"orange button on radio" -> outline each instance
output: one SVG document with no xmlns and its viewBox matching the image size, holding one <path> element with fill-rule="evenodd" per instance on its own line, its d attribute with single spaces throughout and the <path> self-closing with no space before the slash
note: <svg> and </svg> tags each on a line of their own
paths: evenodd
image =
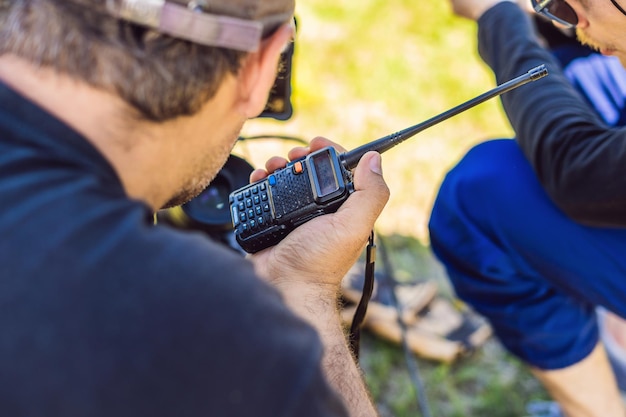
<svg viewBox="0 0 626 417">
<path fill-rule="evenodd" d="M 302 162 L 298 161 L 299 162 L 295 162 L 293 166 L 293 170 L 294 174 L 299 174 L 303 172 L 303 167 Z"/>
</svg>

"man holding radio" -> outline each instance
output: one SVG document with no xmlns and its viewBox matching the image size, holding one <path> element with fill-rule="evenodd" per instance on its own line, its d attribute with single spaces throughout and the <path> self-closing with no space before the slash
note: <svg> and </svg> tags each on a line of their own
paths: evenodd
<svg viewBox="0 0 626 417">
<path fill-rule="evenodd" d="M 497 140 L 485 142 L 473 148 L 445 178 L 433 209 L 430 226 L 432 248 L 445 265 L 459 296 L 490 320 L 498 337 L 510 351 L 531 365 L 534 372 L 569 417 L 624 417 L 626 413 L 599 334 L 596 310 L 601 307 L 626 318 L 626 177 L 623 173 L 626 156 L 626 129 L 609 125 L 597 115 L 574 89 L 548 51 L 538 44 L 528 17 L 516 3 L 502 0 L 451 0 L 455 13 L 478 22 L 479 54 L 493 70 L 498 81 L 509 79 L 541 63 L 547 63 L 550 76 L 509 93 L 502 98 L 504 107 L 516 134 L 515 140 Z M 539 2 L 532 1 L 535 10 L 562 25 L 575 28 L 580 40 L 607 55 L 614 55 L 626 66 L 626 12 L 618 0 L 550 0 Z"/>
<path fill-rule="evenodd" d="M 280 54 L 293 37 L 294 0 L 0 0 L 0 294 L 0 414 L 8 416 L 308 416 L 372 416 L 376 414 L 344 336 L 336 304 L 340 281 L 360 254 L 388 196 L 377 153 L 364 154 L 354 174 L 355 191 L 337 212 L 311 220 L 275 246 L 246 259 L 199 234 L 185 233 L 152 223 L 155 210 L 189 200 L 207 186 L 225 162 L 245 121 L 261 113 L 273 83 Z M 334 143 L 318 137 L 306 148 L 294 149 L 288 156 L 293 159 Z M 267 163 L 268 172 L 285 165 L 286 159 L 276 157 Z M 267 171 L 255 171 L 252 179 L 261 179 Z"/>
</svg>

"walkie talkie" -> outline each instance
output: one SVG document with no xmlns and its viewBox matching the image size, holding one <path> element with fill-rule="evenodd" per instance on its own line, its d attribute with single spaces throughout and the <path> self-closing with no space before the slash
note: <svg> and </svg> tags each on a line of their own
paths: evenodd
<svg viewBox="0 0 626 417">
<path fill-rule="evenodd" d="M 279 242 L 298 226 L 318 216 L 336 211 L 354 190 L 352 172 L 363 155 L 369 151 L 384 152 L 420 132 L 428 128 L 489 99 L 502 94 L 529 82 L 537 80 L 549 74 L 544 64 L 530 70 L 525 74 L 498 86 L 491 90 L 426 121 L 368 143 L 346 153 L 338 154 L 333 147 L 324 148 L 308 155 L 304 158 L 290 162 L 285 168 L 276 171 L 264 179 L 241 188 L 231 193 L 229 199 L 231 214 L 237 242 L 247 253 L 254 253 L 274 245 Z"/>
</svg>

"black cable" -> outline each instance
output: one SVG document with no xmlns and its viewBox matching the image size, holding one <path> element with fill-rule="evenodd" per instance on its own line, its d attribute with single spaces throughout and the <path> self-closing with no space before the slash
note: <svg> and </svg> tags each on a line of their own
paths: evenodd
<svg viewBox="0 0 626 417">
<path fill-rule="evenodd" d="M 405 359 L 421 413 L 423 417 L 430 417 L 432 416 L 425 393 L 425 387 L 419 373 L 416 359 L 409 347 L 407 339 L 407 327 L 402 318 L 403 313 L 395 292 L 396 282 L 392 265 L 387 254 L 383 238 L 379 233 L 379 251 L 383 265 L 384 273 L 382 279 L 388 281 L 390 291 L 390 299 L 396 310 L 397 314 L 397 321 L 401 330 L 402 345 L 404 352 Z"/>
<path fill-rule="evenodd" d="M 357 306 L 351 325 L 348 337 L 349 345 L 357 361 L 359 359 L 360 347 L 360 332 L 366 313 L 369 301 L 373 292 L 374 282 L 375 263 L 376 253 L 376 246 L 374 242 L 374 232 L 372 231 L 368 240 L 368 244 L 366 250 L 366 260 L 363 289 L 361 298 Z"/>
<path fill-rule="evenodd" d="M 292 141 L 300 144 L 303 146 L 308 146 L 309 144 L 307 141 L 299 137 L 288 135 L 266 134 L 259 134 L 261 135 L 245 136 L 238 136 L 238 142 L 244 142 L 250 140 L 277 140 Z M 244 150 L 244 154 L 250 158 L 249 152 L 245 151 Z"/>
<path fill-rule="evenodd" d="M 240 141 L 250 140 L 273 139 L 287 140 L 297 142 L 306 146 L 308 146 L 309 143 L 305 140 L 299 137 L 287 135 L 278 135 L 265 134 L 261 135 L 245 136 L 241 136 L 237 139 Z"/>
</svg>

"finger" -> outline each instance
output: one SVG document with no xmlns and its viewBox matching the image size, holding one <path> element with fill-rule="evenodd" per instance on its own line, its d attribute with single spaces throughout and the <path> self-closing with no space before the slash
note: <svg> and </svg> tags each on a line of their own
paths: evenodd
<svg viewBox="0 0 626 417">
<path fill-rule="evenodd" d="M 292 161 L 303 158 L 304 157 L 310 153 L 311 149 L 308 147 L 296 147 L 291 149 L 288 153 L 288 157 L 290 161 Z"/>
<path fill-rule="evenodd" d="M 317 137 L 312 139 L 310 143 L 309 147 L 311 151 L 315 151 L 321 149 L 325 147 L 333 147 L 339 152 L 345 152 L 346 150 L 345 148 L 335 142 L 323 137 Z"/>
<path fill-rule="evenodd" d="M 271 173 L 286 166 L 288 161 L 284 158 L 282 157 L 274 156 L 269 159 L 265 164 L 265 169 L 266 167 L 267 172 Z"/>
<path fill-rule="evenodd" d="M 274 172 L 278 169 L 285 167 L 288 161 L 284 158 L 276 156 L 269 159 L 265 164 L 265 170 L 259 168 L 254 170 L 250 175 L 250 182 L 254 182 L 267 177 L 268 173 Z"/>
<path fill-rule="evenodd" d="M 354 181 L 355 191 L 336 213 L 344 218 L 340 223 L 349 225 L 352 230 L 359 227 L 358 234 L 366 237 L 372 229 L 376 220 L 382 211 L 389 198 L 389 189 L 382 176 L 381 157 L 377 152 L 368 152 L 361 159 L 354 172 Z"/>
<path fill-rule="evenodd" d="M 340 152 L 345 152 L 345 148 L 330 140 L 326 138 L 322 137 L 317 137 L 312 139 L 308 147 L 296 147 L 289 151 L 288 156 L 291 161 L 303 158 L 310 153 L 321 149 L 327 147 L 333 147 Z"/>
<path fill-rule="evenodd" d="M 253 171 L 250 175 L 249 179 L 250 183 L 252 183 L 260 180 L 267 177 L 268 174 L 266 170 L 259 168 Z"/>
<path fill-rule="evenodd" d="M 291 161 L 302 158 L 309 154 L 311 151 L 315 151 L 327 147 L 333 147 L 340 152 L 345 152 L 345 148 L 326 138 L 322 137 L 315 137 L 310 143 L 310 147 L 295 147 L 288 152 L 288 157 Z M 266 170 L 258 169 L 253 171 L 250 176 L 250 181 L 254 182 L 264 178 L 270 173 L 285 167 L 289 161 L 282 157 L 274 156 L 265 163 Z"/>
</svg>

